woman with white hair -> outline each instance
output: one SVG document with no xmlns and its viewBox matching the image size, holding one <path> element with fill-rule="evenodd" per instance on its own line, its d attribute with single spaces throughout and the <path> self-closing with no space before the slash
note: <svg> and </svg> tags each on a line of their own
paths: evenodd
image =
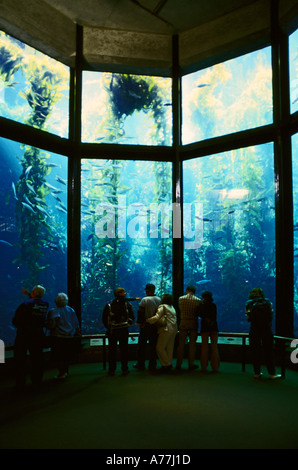
<svg viewBox="0 0 298 470">
<path fill-rule="evenodd" d="M 68 305 L 68 296 L 64 293 L 59 293 L 55 299 L 56 307 L 50 310 L 47 319 L 47 327 L 50 331 L 52 340 L 51 342 L 52 346 L 51 347 L 54 359 L 58 366 L 59 373 L 57 379 L 64 379 L 67 377 L 69 364 L 74 357 L 77 346 L 77 340 L 80 335 L 79 323 L 75 310 Z"/>
</svg>

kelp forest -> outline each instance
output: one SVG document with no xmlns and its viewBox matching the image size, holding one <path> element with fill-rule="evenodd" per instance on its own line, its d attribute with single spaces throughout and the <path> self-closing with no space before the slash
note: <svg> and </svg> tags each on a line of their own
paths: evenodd
<svg viewBox="0 0 298 470">
<path fill-rule="evenodd" d="M 195 285 L 198 297 L 205 290 L 211 290 L 217 306 L 220 331 L 238 332 L 249 331 L 244 310 L 249 291 L 254 287 L 261 287 L 275 306 L 275 195 L 273 142 L 204 156 L 194 156 L 182 162 L 183 230 L 181 243 L 183 247 L 184 290 L 188 284 Z M 158 294 L 173 293 L 173 230 L 175 213 L 172 204 L 172 162 L 147 160 L 134 158 L 89 157 L 87 150 L 81 159 L 81 243 L 80 260 L 82 333 L 89 334 L 105 332 L 101 318 L 104 304 L 113 298 L 114 289 L 120 286 L 126 289 L 128 298 L 143 297 L 145 284 L 154 282 Z M 14 141 L 0 138 L 0 199 L 1 253 L 3 274 L 0 323 L 1 337 L 7 345 L 13 342 L 15 334 L 10 322 L 18 304 L 24 300 L 23 287 L 29 290 L 36 284 L 43 284 L 47 290 L 47 298 L 53 307 L 56 294 L 67 290 L 67 231 L 68 157 L 19 143 L 16 135 Z M 182 83 L 182 145 L 272 123 L 272 99 L 270 54 L 268 50 L 246 55 L 244 63 L 229 61 L 188 76 Z M 172 94 L 170 78 L 89 71 L 83 72 L 82 109 L 82 143 L 157 146 L 170 147 L 172 143 Z M 69 68 L 0 32 L 0 112 L 3 117 L 67 139 L 69 120 Z M 133 301 L 133 308 L 137 313 L 138 301 Z M 185 294 L 174 292 L 176 297 Z"/>
</svg>

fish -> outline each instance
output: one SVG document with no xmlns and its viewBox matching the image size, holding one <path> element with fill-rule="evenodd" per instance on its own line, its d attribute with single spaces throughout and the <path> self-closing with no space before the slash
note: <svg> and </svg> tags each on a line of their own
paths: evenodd
<svg viewBox="0 0 298 470">
<path fill-rule="evenodd" d="M 141 96 L 131 91 L 128 91 L 128 94 L 132 97 L 139 99 L 141 99 Z"/>
<path fill-rule="evenodd" d="M 32 202 L 30 201 L 26 195 L 24 195 L 24 198 L 26 202 L 27 203 L 32 206 Z"/>
<path fill-rule="evenodd" d="M 59 191 L 58 188 L 55 187 L 48 183 L 44 183 L 47 187 L 56 191 Z"/>
<path fill-rule="evenodd" d="M 45 201 L 43 199 L 36 197 L 35 196 L 35 201 L 37 201 L 39 203 L 45 204 Z"/>
<path fill-rule="evenodd" d="M 28 167 L 25 172 L 25 178 L 27 178 L 32 168 L 32 165 Z"/>
<path fill-rule="evenodd" d="M 61 178 L 58 176 L 56 176 L 56 180 L 62 184 L 67 185 L 66 181 Z"/>
<path fill-rule="evenodd" d="M 15 184 L 12 182 L 12 188 L 14 196 L 14 197 L 17 201 L 18 199 L 16 192 Z"/>
<path fill-rule="evenodd" d="M 36 195 L 36 193 L 32 185 L 27 182 L 26 183 L 26 184 L 28 188 L 32 193 Z"/>
<path fill-rule="evenodd" d="M 67 214 L 67 210 L 66 210 L 61 207 L 57 205 L 55 207 L 60 211 Z"/>
<path fill-rule="evenodd" d="M 60 165 L 53 163 L 45 163 L 44 165 L 48 167 L 60 167 Z"/>
<path fill-rule="evenodd" d="M 67 207 L 61 202 L 59 202 L 59 206 L 66 211 L 67 211 Z"/>
<path fill-rule="evenodd" d="M 11 243 L 4 240 L 0 240 L 0 243 L 3 243 L 10 246 L 13 246 Z"/>
<path fill-rule="evenodd" d="M 210 280 L 201 280 L 199 281 L 195 284 L 201 285 L 202 284 L 209 283 L 212 281 Z"/>
<path fill-rule="evenodd" d="M 35 212 L 33 208 L 29 204 L 22 202 L 22 205 L 29 210 L 35 214 Z"/>
<path fill-rule="evenodd" d="M 58 202 L 62 202 L 62 200 L 56 195 L 52 193 L 51 194 Z"/>
<path fill-rule="evenodd" d="M 46 210 L 47 209 L 45 209 L 42 207 L 38 205 L 36 205 L 36 207 L 39 211 L 43 213 L 49 217 L 50 217 L 50 216 Z"/>
</svg>

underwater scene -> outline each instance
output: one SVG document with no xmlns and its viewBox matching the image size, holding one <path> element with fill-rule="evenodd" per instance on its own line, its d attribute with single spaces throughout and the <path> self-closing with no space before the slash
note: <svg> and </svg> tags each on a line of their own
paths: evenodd
<svg viewBox="0 0 298 470">
<path fill-rule="evenodd" d="M 263 49 L 241 56 L 182 77 L 182 143 L 186 144 L 228 134 L 273 123 L 272 82 L 271 47 Z"/>
<path fill-rule="evenodd" d="M 83 334 L 97 334 L 105 331 L 101 318 L 104 304 L 112 298 L 115 287 L 125 287 L 128 298 L 143 297 L 146 283 L 155 283 L 157 294 L 173 293 L 173 238 L 180 238 L 183 245 L 184 289 L 190 284 L 195 285 L 198 297 L 205 290 L 211 290 L 218 308 L 218 323 L 221 331 L 246 332 L 249 327 L 243 312 L 250 289 L 257 286 L 262 287 L 267 297 L 275 304 L 275 199 L 273 142 L 197 158 L 195 154 L 182 164 L 183 191 L 182 208 L 172 203 L 173 168 L 170 161 L 144 161 L 144 154 L 134 160 L 83 157 L 81 161 L 81 250 L 79 254 L 81 262 L 81 317 Z M 26 297 L 22 292 L 23 287 L 29 290 L 38 282 L 47 288 L 46 297 L 53 306 L 56 293 L 67 290 L 67 217 L 68 157 L 0 138 L 0 209 L 1 299 L 0 338 L 8 345 L 13 343 L 16 333 L 10 322 L 16 308 Z M 272 85 L 271 48 L 266 48 L 182 77 L 182 139 L 184 144 L 272 123 Z M 172 79 L 160 77 L 84 71 L 82 95 L 82 142 L 158 146 L 172 146 Z M 0 115 L 68 139 L 69 103 L 69 68 L 0 32 Z M 291 78 L 291 111 L 297 111 L 297 33 L 290 36 Z M 294 268 L 296 273 L 298 187 L 296 177 L 298 173 L 297 136 L 292 138 L 293 154 L 294 240 L 295 247 Z M 295 330 L 297 335 L 298 287 L 295 274 Z M 136 315 L 138 306 L 137 300 L 131 302 Z M 134 325 L 130 331 L 139 331 Z"/>
<path fill-rule="evenodd" d="M 105 332 L 101 317 L 105 303 L 114 298 L 114 288 L 125 287 L 128 298 L 143 297 L 145 293 L 145 284 L 150 283 L 155 284 L 157 294 L 172 293 L 172 163 L 166 162 L 133 161 L 119 160 L 101 160 L 83 159 L 81 170 L 82 195 L 81 202 L 81 272 L 82 294 L 82 331 L 89 334 Z M 133 301 L 132 304 L 136 315 L 139 301 Z"/>
<path fill-rule="evenodd" d="M 265 144 L 190 160 L 183 163 L 184 205 L 192 206 L 193 240 L 194 249 L 184 249 L 184 276 L 185 286 L 192 284 L 196 287 L 198 296 L 205 290 L 213 291 L 214 300 L 218 308 L 218 322 L 220 331 L 246 332 L 250 329 L 244 313 L 245 303 L 251 288 L 262 287 L 267 297 L 275 304 L 275 202 L 273 144 Z"/>
<path fill-rule="evenodd" d="M 0 116 L 53 133 L 61 137 L 68 137 L 69 109 L 69 85 L 70 73 L 68 67 L 0 31 Z"/>
<path fill-rule="evenodd" d="M 42 284 L 46 289 L 46 298 L 54 308 L 54 300 L 58 292 L 66 291 L 67 283 L 67 157 L 47 152 L 34 147 L 27 146 L 5 139 L 0 138 L 0 241 L 1 271 L 1 310 L 0 323 L 1 339 L 8 345 L 14 343 L 15 329 L 11 323 L 15 310 L 21 302 L 27 300 L 27 296 L 22 293 L 22 287 L 31 292 L 35 284 Z"/>
<path fill-rule="evenodd" d="M 289 36 L 289 53 L 290 57 L 289 62 L 290 87 L 290 109 L 291 113 L 298 112 L 298 30 L 297 30 Z"/>
<path fill-rule="evenodd" d="M 84 71 L 82 86 L 82 142 L 107 143 L 134 145 L 151 145 L 168 146 L 172 145 L 172 79 L 168 78 L 103 72 L 92 72 Z"/>
</svg>

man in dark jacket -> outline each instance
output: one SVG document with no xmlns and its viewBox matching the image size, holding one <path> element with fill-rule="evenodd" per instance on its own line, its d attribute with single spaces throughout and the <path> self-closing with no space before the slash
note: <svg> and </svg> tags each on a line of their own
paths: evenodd
<svg viewBox="0 0 298 470">
<path fill-rule="evenodd" d="M 38 285 L 34 287 L 30 295 L 30 299 L 22 303 L 17 309 L 13 318 L 12 323 L 17 329 L 16 337 L 14 347 L 14 355 L 16 367 L 16 387 L 18 391 L 22 391 L 25 387 L 26 367 L 26 360 L 27 350 L 29 350 L 31 361 L 31 380 L 33 385 L 37 386 L 41 384 L 43 375 L 43 359 L 42 352 L 44 344 L 44 330 L 49 303 L 41 299 L 45 292 L 44 287 Z"/>
<path fill-rule="evenodd" d="M 273 350 L 273 335 L 271 326 L 273 315 L 272 305 L 268 298 L 266 300 L 263 290 L 259 288 L 254 288 L 249 295 L 249 299 L 246 304 L 245 310 L 246 316 L 250 324 L 249 340 L 253 358 L 253 363 L 255 378 L 259 378 L 262 376 L 261 369 L 261 353 L 263 348 L 268 373 L 271 379 L 281 378 L 281 375 L 276 375 L 275 368 Z"/>
<path fill-rule="evenodd" d="M 126 292 L 124 288 L 117 288 L 114 293 L 116 298 L 112 302 L 108 302 L 105 306 L 103 311 L 102 320 L 104 325 L 107 329 L 107 333 L 109 342 L 109 375 L 114 375 L 116 368 L 116 363 L 117 343 L 119 342 L 122 372 L 124 376 L 128 374 L 128 348 L 129 326 L 133 324 L 135 318 L 132 306 L 126 299 Z"/>
</svg>

